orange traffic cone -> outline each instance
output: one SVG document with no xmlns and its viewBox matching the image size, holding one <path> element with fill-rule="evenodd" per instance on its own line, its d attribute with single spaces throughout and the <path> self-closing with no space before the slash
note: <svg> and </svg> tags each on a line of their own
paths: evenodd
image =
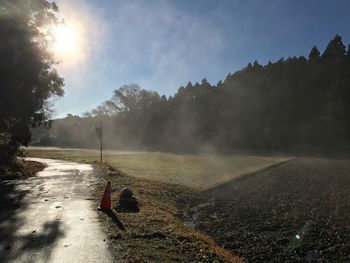
<svg viewBox="0 0 350 263">
<path fill-rule="evenodd" d="M 111 183 L 112 182 L 108 181 L 100 204 L 99 210 L 111 210 Z"/>
</svg>

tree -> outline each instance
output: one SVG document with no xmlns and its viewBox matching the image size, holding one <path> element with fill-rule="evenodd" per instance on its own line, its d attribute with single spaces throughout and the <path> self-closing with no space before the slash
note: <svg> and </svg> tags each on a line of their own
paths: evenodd
<svg viewBox="0 0 350 263">
<path fill-rule="evenodd" d="M 223 85 L 222 79 L 221 81 L 220 79 L 216 85 L 217 88 L 221 88 Z"/>
<path fill-rule="evenodd" d="M 334 119 L 332 120 L 342 119 L 346 118 L 346 102 L 344 98 L 344 90 L 340 82 L 341 82 L 339 78 L 339 77 L 332 83 L 327 95 L 327 104 L 325 109 L 325 113 L 324 117 L 327 119 Z"/>
<path fill-rule="evenodd" d="M 346 49 L 341 37 L 342 36 L 336 35 L 329 43 L 326 48 L 322 56 L 322 57 L 327 59 L 330 58 L 340 58 L 344 56 L 346 52 Z"/>
<path fill-rule="evenodd" d="M 114 90 L 114 94 L 110 101 L 110 107 L 114 107 L 115 110 L 121 112 L 130 112 L 136 109 L 141 96 L 141 89 L 139 85 L 137 84 L 130 84 L 128 85 L 124 85 L 122 86 L 118 89 Z"/>
<path fill-rule="evenodd" d="M 258 69 L 262 67 L 258 62 L 256 59 L 253 64 L 253 68 Z"/>
<path fill-rule="evenodd" d="M 191 82 L 190 80 L 186 86 L 186 89 L 189 89 L 193 88 L 193 84 Z"/>
<path fill-rule="evenodd" d="M 104 102 L 103 102 L 89 113 L 86 113 L 82 116 L 89 116 L 90 113 L 90 116 L 101 117 L 112 116 L 116 114 L 119 110 L 113 102 L 114 101 L 108 100 Z"/>
<path fill-rule="evenodd" d="M 308 58 L 309 56 L 309 61 L 312 62 L 317 61 L 320 57 L 320 53 L 316 46 L 314 46 L 311 50 L 309 55 Z"/>
<path fill-rule="evenodd" d="M 51 113 L 51 108 L 48 100 L 52 95 L 62 96 L 64 82 L 54 67 L 57 63 L 52 55 L 47 48 L 47 44 L 45 38 L 44 28 L 57 22 L 55 15 L 58 10 L 56 5 L 45 0 L 28 1 L 24 0 L 2 0 L 0 4 L 0 55 L 1 59 L 0 64 L 0 163 L 8 163 L 12 162 L 21 145 L 27 146 L 31 138 L 30 127 L 35 126 L 46 121 Z"/>
</svg>

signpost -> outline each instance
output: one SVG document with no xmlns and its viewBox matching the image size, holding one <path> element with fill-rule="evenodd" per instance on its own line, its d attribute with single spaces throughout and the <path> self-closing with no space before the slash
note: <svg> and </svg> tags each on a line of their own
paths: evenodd
<svg viewBox="0 0 350 263">
<path fill-rule="evenodd" d="M 97 136 L 100 141 L 100 165 L 102 165 L 102 149 L 103 151 L 102 146 L 103 131 L 102 126 L 102 120 L 100 123 L 100 127 L 97 127 L 95 128 Z"/>
</svg>

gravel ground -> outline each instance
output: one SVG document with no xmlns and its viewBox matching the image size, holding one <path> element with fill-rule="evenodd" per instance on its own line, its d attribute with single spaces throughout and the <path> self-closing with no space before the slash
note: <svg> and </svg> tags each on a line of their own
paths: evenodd
<svg viewBox="0 0 350 263">
<path fill-rule="evenodd" d="M 250 262 L 350 262 L 350 160 L 304 159 L 299 158 L 263 171 L 237 179 L 231 182 L 201 193 L 201 205 L 197 207 L 196 220 L 196 228 L 210 235 L 233 254 L 241 257 Z"/>
</svg>

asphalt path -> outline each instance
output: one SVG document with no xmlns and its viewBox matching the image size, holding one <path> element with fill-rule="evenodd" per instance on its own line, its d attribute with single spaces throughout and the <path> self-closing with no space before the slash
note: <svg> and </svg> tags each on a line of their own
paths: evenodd
<svg viewBox="0 0 350 263">
<path fill-rule="evenodd" d="M 114 262 L 109 250 L 107 237 L 103 231 L 94 202 L 91 197 L 92 187 L 97 182 L 91 165 L 56 160 L 33 158 L 28 159 L 48 164 L 46 168 L 35 176 L 24 180 L 10 180 L 0 182 L 0 262 Z"/>
</svg>

